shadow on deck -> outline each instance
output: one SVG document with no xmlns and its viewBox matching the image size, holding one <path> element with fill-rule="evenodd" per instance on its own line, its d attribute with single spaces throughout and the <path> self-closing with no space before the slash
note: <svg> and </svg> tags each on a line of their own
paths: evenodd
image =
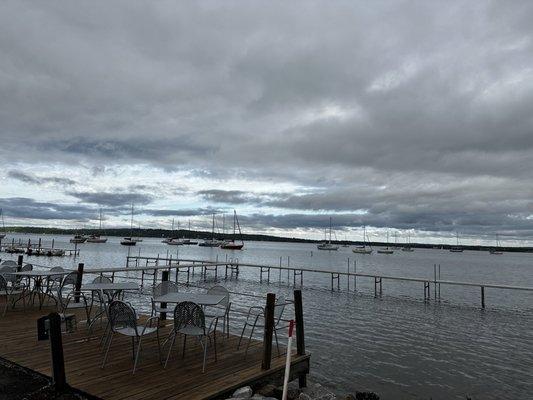
<svg viewBox="0 0 533 400">
<path fill-rule="evenodd" d="M 213 347 L 209 348 L 205 374 L 202 371 L 202 350 L 195 338 L 188 338 L 185 357 L 181 357 L 181 344 L 175 344 L 166 370 L 159 362 L 156 335 L 143 339 L 143 347 L 136 373 L 132 375 L 133 359 L 130 339 L 115 335 L 106 367 L 102 370 L 103 349 L 99 343 L 103 329 L 98 325 L 89 337 L 84 323 L 80 323 L 75 333 L 63 333 L 63 344 L 67 382 L 70 386 L 102 399 L 210 399 L 228 397 L 235 389 L 245 385 L 256 387 L 269 382 L 281 384 L 284 370 L 285 354 L 278 355 L 274 349 L 270 369 L 262 371 L 263 344 L 256 340 L 252 341 L 246 359 L 243 346 L 237 351 L 238 336 L 231 335 L 228 339 L 219 332 L 217 336 L 218 359 L 215 363 Z M 40 310 L 9 310 L 5 317 L 0 317 L 0 356 L 6 359 L 51 377 L 52 373 L 50 344 L 48 340 L 37 341 L 37 319 L 49 313 L 51 309 Z M 293 351 L 291 375 L 295 378 L 309 373 L 309 355 L 299 356 Z M 169 334 L 171 321 L 166 321 L 167 325 L 160 330 L 162 343 Z M 169 348 L 165 346 L 163 350 L 163 358 Z M 77 320 L 84 320 L 80 314 Z"/>
</svg>

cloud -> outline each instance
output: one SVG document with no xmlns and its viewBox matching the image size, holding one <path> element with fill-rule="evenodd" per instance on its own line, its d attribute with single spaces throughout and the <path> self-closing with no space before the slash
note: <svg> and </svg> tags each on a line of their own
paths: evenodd
<svg viewBox="0 0 533 400">
<path fill-rule="evenodd" d="M 68 192 L 69 195 L 74 197 L 85 203 L 95 204 L 103 206 L 116 207 L 133 204 L 144 205 L 151 203 L 153 200 L 153 196 L 145 194 L 139 193 L 99 192 Z"/>
<path fill-rule="evenodd" d="M 97 211 L 91 207 L 76 204 L 72 205 L 48 202 L 40 202 L 30 198 L 18 197 L 12 198 L 0 198 L 0 208 L 2 208 L 5 216 L 9 218 L 21 218 L 35 220 L 61 220 L 81 222 L 85 222 L 95 217 Z"/>
<path fill-rule="evenodd" d="M 533 48 L 533 2 L 454 2 L 345 2 L 329 4 L 308 1 L 256 3 L 139 2 L 128 4 L 94 1 L 86 5 L 12 2 L 0 3 L 0 141 L 0 166 L 8 170 L 15 161 L 38 173 L 8 172 L 9 179 L 28 184 L 73 185 L 63 178 L 43 177 L 38 168 L 52 164 L 65 173 L 87 169 L 83 187 L 69 193 L 83 204 L 120 207 L 132 202 L 160 209 L 201 210 L 209 203 L 243 207 L 248 215 L 269 215 L 273 224 L 297 226 L 308 223 L 295 217 L 281 222 L 285 215 L 333 213 L 366 217 L 377 226 L 411 226 L 432 232 L 461 226 L 466 230 L 506 229 L 527 234 L 532 213 L 529 188 L 533 187 L 533 121 L 531 117 Z M 112 172 L 114 167 L 136 168 L 138 182 L 131 182 L 131 175 Z M 156 183 L 149 181 L 155 167 L 168 175 Z M 125 193 L 116 193 L 109 187 L 129 187 Z M 175 172 L 189 172 L 176 183 Z M 188 187 L 178 193 L 164 187 Z"/>
<path fill-rule="evenodd" d="M 42 185 L 50 183 L 59 185 L 68 186 L 76 184 L 76 181 L 68 178 L 56 177 L 41 177 L 26 173 L 18 171 L 12 170 L 7 171 L 7 176 L 12 179 L 17 180 L 24 183 L 38 185 Z"/>
<path fill-rule="evenodd" d="M 199 216 L 203 216 L 215 214 L 219 214 L 222 212 L 220 209 L 207 207 L 206 208 L 188 209 L 181 209 L 177 210 L 167 209 L 143 209 L 142 212 L 143 214 L 151 216 L 164 217 L 170 217 L 174 216 L 178 217 Z"/>
</svg>

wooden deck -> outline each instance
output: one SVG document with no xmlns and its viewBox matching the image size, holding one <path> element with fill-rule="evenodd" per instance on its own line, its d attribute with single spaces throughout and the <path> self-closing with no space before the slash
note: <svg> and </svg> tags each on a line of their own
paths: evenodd
<svg viewBox="0 0 533 400">
<path fill-rule="evenodd" d="M 63 334 L 63 344 L 65 359 L 66 376 L 68 384 L 89 394 L 104 399 L 209 399 L 226 397 L 237 388 L 249 384 L 254 386 L 266 381 L 275 380 L 280 383 L 283 375 L 285 356 L 277 357 L 277 353 L 274 349 L 271 368 L 265 371 L 261 369 L 261 363 L 263 347 L 261 342 L 253 340 L 246 358 L 244 356 L 244 348 L 237 350 L 238 337 L 234 336 L 227 338 L 219 334 L 217 338 L 218 362 L 214 362 L 214 352 L 209 349 L 206 372 L 202 373 L 202 351 L 195 338 L 188 338 L 185 358 L 181 358 L 181 345 L 175 345 L 166 370 L 159 364 L 157 346 L 155 335 L 144 342 L 140 360 L 136 373 L 132 375 L 132 353 L 130 340 L 116 335 L 111 348 L 105 369 L 100 368 L 103 356 L 102 347 L 98 344 L 102 331 L 99 326 L 89 337 L 84 324 L 80 323 L 75 333 Z M 37 341 L 37 319 L 52 310 L 9 310 L 5 317 L 0 317 L 0 356 L 11 361 L 49 376 L 51 375 L 50 345 L 48 340 Z M 292 373 L 294 378 L 309 371 L 309 355 L 298 356 L 294 352 Z M 163 343 L 169 331 L 169 326 L 161 329 L 161 339 Z M 166 346 L 162 353 L 166 357 Z"/>
</svg>

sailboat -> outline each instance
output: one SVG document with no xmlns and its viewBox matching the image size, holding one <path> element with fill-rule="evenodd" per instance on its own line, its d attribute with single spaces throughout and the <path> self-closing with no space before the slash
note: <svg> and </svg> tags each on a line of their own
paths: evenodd
<svg viewBox="0 0 533 400">
<path fill-rule="evenodd" d="M 367 246 L 367 241 L 366 226 L 363 226 L 363 241 L 364 245 L 360 246 L 357 246 L 351 250 L 353 252 L 357 254 L 372 254 L 373 250 L 371 246 Z"/>
<path fill-rule="evenodd" d="M 452 246 L 449 251 L 458 253 L 463 252 L 463 248 L 459 246 L 459 239 L 458 232 L 456 232 L 456 241 L 457 245 L 456 246 Z"/>
<path fill-rule="evenodd" d="M 200 247 L 219 247 L 221 244 L 219 240 L 215 239 L 215 235 L 214 231 L 215 227 L 215 214 L 213 214 L 212 221 L 212 235 L 211 239 L 207 239 L 202 242 L 198 243 Z"/>
<path fill-rule="evenodd" d="M 318 250 L 337 251 L 339 247 L 340 246 L 331 243 L 332 223 L 332 219 L 330 216 L 329 233 L 329 240 L 324 240 L 324 242 L 322 243 L 317 244 L 317 248 Z M 326 236 L 326 231 L 325 234 Z"/>
<path fill-rule="evenodd" d="M 182 245 L 183 243 L 181 239 L 180 240 L 177 236 L 173 236 L 175 237 L 169 238 L 166 242 L 166 244 L 171 245 Z M 172 231 L 174 228 L 174 219 L 172 225 Z M 179 219 L 178 222 L 178 233 L 180 229 L 179 224 Z"/>
<path fill-rule="evenodd" d="M 183 245 L 196 245 L 199 243 L 196 241 L 194 241 L 189 238 L 184 237 L 183 236 L 181 240 Z M 188 228 L 189 234 L 191 231 L 191 224 L 189 219 L 188 224 Z"/>
<path fill-rule="evenodd" d="M 411 247 L 410 238 L 410 234 L 408 234 L 408 240 L 405 246 L 401 248 L 402 251 L 407 252 L 412 252 L 415 250 Z"/>
<path fill-rule="evenodd" d="M 385 248 L 381 248 L 377 250 L 377 253 L 384 254 L 393 254 L 394 252 L 394 250 L 389 247 L 389 231 L 387 231 L 387 245 Z"/>
<path fill-rule="evenodd" d="M 162 240 L 162 243 L 169 244 L 174 240 L 177 239 L 173 236 L 166 238 Z M 172 224 L 171 231 L 173 235 L 174 229 L 174 217 L 172 220 Z"/>
<path fill-rule="evenodd" d="M 0 208 L 0 215 L 2 222 L 2 232 L 0 232 L 0 240 L 6 237 L 7 233 L 6 231 L 4 219 L 3 212 L 2 208 Z"/>
<path fill-rule="evenodd" d="M 227 240 L 222 243 L 220 247 L 223 249 L 236 250 L 242 250 L 244 243 L 242 239 L 242 235 L 241 231 L 240 226 L 236 212 L 234 209 L 233 230 L 232 240 Z M 239 234 L 240 238 L 240 243 L 236 243 L 235 240 L 236 233 L 236 229 L 238 229 Z"/>
<path fill-rule="evenodd" d="M 121 240 L 120 244 L 126 246 L 135 246 L 137 242 L 132 236 L 133 230 L 133 213 L 134 209 L 133 204 L 132 202 L 131 209 L 131 214 L 130 233 L 131 237 L 124 237 L 123 240 Z"/>
<path fill-rule="evenodd" d="M 492 249 L 489 250 L 489 253 L 493 255 L 502 255 L 503 253 L 500 248 L 501 246 L 499 239 L 499 235 L 497 233 L 496 236 L 496 247 Z"/>
<path fill-rule="evenodd" d="M 91 243 L 105 243 L 107 242 L 107 238 L 103 238 L 100 234 L 92 234 L 94 235 L 90 235 L 87 239 L 86 242 Z M 99 215 L 99 232 L 103 231 L 102 230 L 102 211 L 100 208 Z"/>
</svg>

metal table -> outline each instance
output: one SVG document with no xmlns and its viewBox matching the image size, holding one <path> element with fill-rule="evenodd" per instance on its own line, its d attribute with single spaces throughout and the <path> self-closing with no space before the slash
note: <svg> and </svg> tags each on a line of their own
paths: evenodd
<svg viewBox="0 0 533 400">
<path fill-rule="evenodd" d="M 44 297 L 49 294 L 44 291 L 45 286 L 43 281 L 53 276 L 65 276 L 69 274 L 74 271 L 67 270 L 61 271 L 51 271 L 49 270 L 45 271 L 35 270 L 30 271 L 9 272 L 8 275 L 18 276 L 33 279 L 34 283 L 33 288 L 31 288 L 29 295 L 30 299 L 33 296 L 37 295 L 39 299 L 39 309 L 41 309 L 44 301 Z"/>
<path fill-rule="evenodd" d="M 154 298 L 154 302 L 169 303 L 178 303 L 182 302 L 187 301 L 193 302 L 199 305 L 206 306 L 213 306 L 219 304 L 226 296 L 222 294 L 211 294 L 193 293 L 175 292 L 170 293 Z"/>
</svg>

